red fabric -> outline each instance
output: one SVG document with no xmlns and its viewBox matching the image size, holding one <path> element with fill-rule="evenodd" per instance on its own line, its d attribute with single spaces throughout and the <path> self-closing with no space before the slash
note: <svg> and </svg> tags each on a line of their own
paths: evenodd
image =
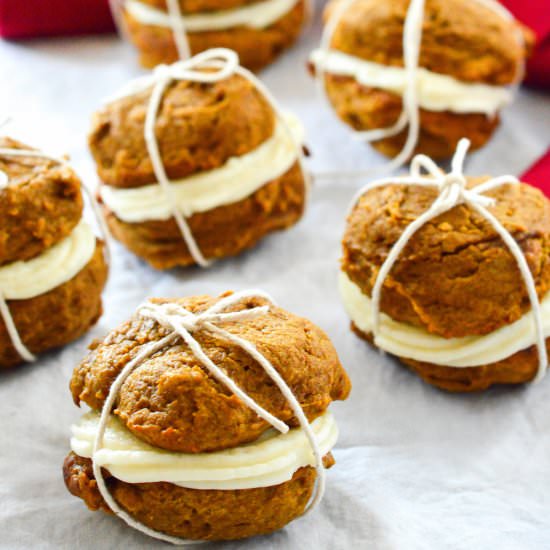
<svg viewBox="0 0 550 550">
<path fill-rule="evenodd" d="M 523 181 L 541 189 L 550 198 L 550 147 L 544 156 L 539 159 L 536 163 L 523 174 L 522 174 L 520 179 Z"/>
<path fill-rule="evenodd" d="M 536 33 L 537 41 L 534 53 L 528 62 L 527 71 L 526 83 L 535 86 L 550 89 L 550 0 L 501 0 L 501 3 L 507 7 L 515 16 L 517 19 L 529 27 Z"/>
<path fill-rule="evenodd" d="M 25 38 L 52 35 L 84 34 L 109 32 L 114 30 L 114 24 L 110 12 L 108 0 L 0 0 L 0 36 L 7 38 Z"/>
</svg>

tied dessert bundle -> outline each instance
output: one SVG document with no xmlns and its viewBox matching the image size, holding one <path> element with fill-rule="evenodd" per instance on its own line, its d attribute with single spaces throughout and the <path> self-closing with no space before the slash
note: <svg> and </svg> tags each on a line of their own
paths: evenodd
<svg viewBox="0 0 550 550">
<path fill-rule="evenodd" d="M 449 391 L 479 391 L 496 384 L 517 384 L 542 379 L 547 370 L 550 341 L 550 201 L 541 191 L 511 176 L 467 178 L 463 173 L 463 165 L 470 142 L 464 138 L 459 144 L 449 174 L 445 174 L 430 158 L 420 154 L 412 160 L 410 175 L 377 180 L 366 185 L 353 201 L 344 236 L 340 280 L 341 295 L 355 332 L 381 349 L 397 357 L 428 383 Z"/>
<path fill-rule="evenodd" d="M 71 451 L 64 463 L 64 479 L 70 492 L 83 499 L 90 509 L 114 513 L 134 528 L 155 538 L 180 545 L 197 540 L 229 540 L 269 533 L 282 527 L 316 506 L 324 495 L 325 469 L 335 463 L 330 453 L 338 434 L 334 419 L 327 409 L 332 400 L 347 398 L 351 384 L 328 337 L 317 326 L 274 305 L 272 299 L 261 291 L 247 291 L 218 297 L 200 296 L 176 300 L 153 299 L 142 305 L 131 319 L 92 346 L 89 354 L 75 370 L 70 384 L 75 404 L 85 403 L 91 408 L 73 428 Z"/>
</svg>

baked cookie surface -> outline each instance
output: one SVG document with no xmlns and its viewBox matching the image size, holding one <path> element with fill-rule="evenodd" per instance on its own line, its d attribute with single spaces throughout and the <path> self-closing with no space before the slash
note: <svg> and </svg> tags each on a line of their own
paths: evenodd
<svg viewBox="0 0 550 550">
<path fill-rule="evenodd" d="M 147 361 L 130 375 L 119 394 L 115 413 L 135 435 L 155 446 L 179 452 L 208 452 L 236 446 L 256 439 L 270 426 L 235 396 L 211 377 L 186 345 L 172 347 Z M 310 420 L 314 419 L 326 409 L 332 400 L 345 398 L 349 390 L 349 381 L 342 368 L 331 342 L 322 331 L 306 320 L 295 316 L 279 308 L 272 307 L 267 315 L 234 327 L 235 333 L 255 345 L 288 382 Z M 98 343 L 87 358 L 76 368 L 71 381 L 71 389 L 75 403 L 84 402 L 93 409 L 100 409 L 112 382 L 122 367 L 148 342 L 160 339 L 166 333 L 158 325 L 136 316 L 109 335 L 103 343 Z M 199 332 L 196 338 L 208 356 L 213 358 L 241 388 L 267 410 L 277 411 L 277 417 L 290 425 L 296 426 L 296 421 L 284 398 L 253 358 L 236 345 Z M 175 301 L 192 312 L 200 313 L 213 305 L 218 299 L 204 296 Z M 255 307 L 264 303 L 250 300 L 245 306 Z M 154 299 L 154 303 L 168 303 Z"/>
<path fill-rule="evenodd" d="M 273 232 L 291 227 L 302 217 L 304 210 L 304 183 L 302 171 L 296 163 L 292 168 L 280 177 L 265 185 L 248 197 L 236 203 L 217 207 L 210 211 L 194 214 L 187 221 L 198 245 L 203 253 L 210 259 L 223 258 L 236 255 L 254 246 L 265 236 Z M 114 213 L 106 209 L 106 219 L 112 234 L 136 255 L 145 259 L 156 269 L 167 269 L 179 266 L 192 265 L 196 262 L 181 239 L 180 231 L 174 220 L 152 220 L 141 223 L 129 223 L 119 219 Z"/>
<path fill-rule="evenodd" d="M 514 258 L 493 228 L 466 205 L 461 205 L 429 222 L 416 233 L 386 280 L 380 309 L 397 321 L 421 327 L 434 334 L 447 338 L 486 334 L 517 320 L 530 309 L 529 299 Z M 364 294 L 370 295 L 378 269 L 408 224 L 425 212 L 437 196 L 435 190 L 413 187 L 389 186 L 370 191 L 362 197 L 350 216 L 343 240 L 342 269 Z M 508 185 L 486 194 L 496 199 L 493 213 L 513 236 L 526 256 L 541 299 L 550 291 L 550 202 L 537 188 L 524 184 L 517 187 Z M 488 178 L 470 180 L 471 186 L 478 185 Z"/>
<path fill-rule="evenodd" d="M 207 85 L 197 82 L 181 81 L 172 83 L 165 92 L 162 103 L 156 118 L 155 130 L 167 176 L 172 179 L 184 178 L 197 172 L 210 170 L 221 167 L 228 159 L 248 153 L 272 136 L 275 125 L 275 116 L 269 104 L 253 84 L 241 76 L 233 75 L 226 79 Z M 89 146 L 96 162 L 98 174 L 104 183 L 118 188 L 133 187 L 150 184 L 155 181 L 155 175 L 144 137 L 144 129 L 147 107 L 151 94 L 150 90 L 113 101 L 94 114 L 89 139 Z"/>
<path fill-rule="evenodd" d="M 316 476 L 314 468 L 306 467 L 297 471 L 290 481 L 268 488 L 237 490 L 195 490 L 164 483 L 129 484 L 112 477 L 107 478 L 110 489 L 118 502 L 140 521 L 173 536 L 195 540 L 236 540 L 271 533 L 281 529 L 301 515 L 312 493 Z M 66 486 L 72 494 L 82 499 L 91 510 L 110 511 L 99 494 L 91 468 L 91 461 L 71 453 L 65 460 L 63 470 Z M 325 459 L 325 467 L 330 468 L 334 461 L 330 454 Z M 239 524 L 235 519 L 241 513 Z"/>
<path fill-rule="evenodd" d="M 83 205 L 80 189 L 80 181 L 74 172 L 68 167 L 59 165 L 50 160 L 38 158 L 0 157 L 0 170 L 7 175 L 12 184 L 0 190 L 0 266 L 11 262 L 31 259 L 69 235 L 81 218 Z M 8 138 L 0 138 L 0 148 L 28 149 L 24 144 Z"/>
<path fill-rule="evenodd" d="M 93 256 L 83 269 L 68 281 L 45 293 L 29 299 L 7 301 L 15 325 L 27 348 L 34 354 L 38 354 L 61 347 L 81 337 L 99 320 L 103 311 L 101 294 L 106 282 L 108 269 L 104 259 L 104 244 L 98 240 Z M 0 321 L 0 366 L 8 367 L 22 363 L 22 359 L 14 347 L 4 322 Z"/>
</svg>

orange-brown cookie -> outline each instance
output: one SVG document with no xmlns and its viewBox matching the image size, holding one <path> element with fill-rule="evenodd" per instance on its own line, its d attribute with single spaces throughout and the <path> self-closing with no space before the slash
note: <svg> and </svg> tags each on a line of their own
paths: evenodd
<svg viewBox="0 0 550 550">
<path fill-rule="evenodd" d="M 169 483 L 153 483 L 131 484 L 120 481 L 106 473 L 109 488 L 119 504 L 141 522 L 156 530 L 178 537 L 194 540 L 232 540 L 267 534 L 279 530 L 301 515 L 312 493 L 316 477 L 315 470 L 309 466 L 297 470 L 290 481 L 272 487 L 238 490 L 196 490 L 179 487 Z M 82 499 L 92 511 L 101 510 L 111 513 L 100 495 L 91 467 L 91 460 L 71 453 L 66 457 L 63 467 L 65 483 L 70 493 Z M 325 467 L 330 468 L 335 462 L 330 454 L 324 458 Z"/>
<path fill-rule="evenodd" d="M 426 382 L 445 391 L 458 393 L 483 391 L 496 384 L 520 384 L 532 381 L 538 372 L 539 362 L 536 346 L 531 346 L 530 348 L 522 350 L 503 360 L 481 366 L 461 368 L 448 367 L 401 357 L 398 359 L 413 372 Z M 352 330 L 360 337 L 373 345 L 372 333 L 368 333 L 361 330 L 352 322 Z M 545 341 L 550 355 L 550 338 Z"/>
<path fill-rule="evenodd" d="M 473 150 L 481 147 L 490 139 L 499 121 L 498 113 L 510 98 L 499 100 L 500 94 L 521 75 L 523 63 L 533 42 L 533 33 L 478 0 L 426 0 L 423 23 L 419 67 L 430 73 L 421 75 L 424 80 L 418 93 L 420 108 L 420 132 L 415 152 L 426 154 L 433 158 L 446 158 L 452 155 L 460 138 L 469 137 Z M 330 50 L 348 56 L 350 61 L 369 62 L 370 70 L 403 68 L 403 30 L 410 0 L 356 0 L 344 12 L 332 35 Z M 396 123 L 403 110 L 402 91 L 394 89 L 396 73 L 374 76 L 372 72 L 365 78 L 327 67 L 325 77 L 327 95 L 338 116 L 355 130 L 361 131 L 388 128 Z M 404 146 L 407 134 L 405 129 L 396 135 L 373 142 L 373 146 L 387 156 L 396 156 Z M 492 95 L 482 94 L 474 107 L 469 100 L 477 85 L 489 86 Z M 326 9 L 327 20 L 336 13 L 343 0 L 333 0 Z M 451 78 L 458 88 L 446 88 L 446 81 L 430 81 L 431 76 Z M 437 89 L 439 96 L 429 95 Z"/>
<path fill-rule="evenodd" d="M 207 21 L 199 32 L 192 29 L 186 34 L 192 55 L 213 48 L 223 47 L 231 49 L 237 52 L 243 65 L 251 70 L 258 71 L 271 63 L 285 50 L 292 46 L 299 36 L 306 18 L 306 6 L 304 0 L 298 0 L 288 3 L 288 10 L 280 14 L 278 9 L 275 20 L 264 19 L 261 24 L 254 24 L 251 14 L 244 17 L 249 24 L 228 24 L 219 26 L 219 16 L 245 8 L 259 9 L 270 10 L 270 4 L 281 4 L 281 0 L 242 0 L 194 2 L 184 0 L 180 3 L 184 22 L 190 18 L 216 16 L 218 21 L 209 28 Z M 177 61 L 179 57 L 172 28 L 165 22 L 161 24 L 141 15 L 144 9 L 151 11 L 155 15 L 166 19 L 168 11 L 165 2 L 140 1 L 136 3 L 139 11 L 134 11 L 127 1 L 123 10 L 123 19 L 130 39 L 138 50 L 141 65 L 147 68 L 152 68 L 162 63 L 169 64 Z"/>
<path fill-rule="evenodd" d="M 230 158 L 245 155 L 258 147 L 272 135 L 275 124 L 275 117 L 268 103 L 254 85 L 241 76 L 236 75 L 208 85 L 186 81 L 174 82 L 168 87 L 156 118 L 156 134 L 167 176 L 172 179 L 178 179 L 203 171 L 219 168 Z M 151 92 L 147 90 L 141 93 L 123 98 L 105 105 L 93 116 L 89 142 L 90 149 L 96 162 L 98 174 L 105 184 L 116 187 L 129 188 L 150 184 L 155 181 L 155 174 L 148 154 L 144 136 L 145 115 Z"/>
<path fill-rule="evenodd" d="M 234 447 L 258 438 L 270 426 L 243 403 L 212 378 L 186 345 L 178 344 L 149 360 L 129 377 L 119 393 L 115 413 L 136 436 L 157 447 L 188 453 L 207 452 Z M 285 378 L 311 420 L 323 413 L 333 399 L 345 399 L 349 391 L 349 381 L 327 336 L 314 324 L 272 305 L 269 313 L 256 320 L 234 324 L 234 332 L 256 346 Z M 71 382 L 71 390 L 76 404 L 83 402 L 93 409 L 101 409 L 110 386 L 121 369 L 147 342 L 159 340 L 166 332 L 163 328 L 136 314 L 101 342 L 94 343 L 89 354 L 75 370 Z M 255 360 L 233 343 L 199 332 L 195 337 L 205 350 L 242 388 L 262 406 L 277 413 L 277 417 L 295 427 L 296 421 L 284 398 Z M 212 306 L 219 298 L 200 296 L 173 301 L 194 312 L 201 312 Z M 245 302 L 247 307 L 257 306 L 262 300 L 254 299 Z M 166 303 L 172 300 L 152 300 L 156 303 Z"/>
<path fill-rule="evenodd" d="M 46 159 L 0 156 L 0 171 L 5 172 L 12 184 L 0 190 L 0 266 L 19 260 L 28 260 L 54 245 L 65 237 L 74 229 L 81 217 L 83 207 L 79 179 L 71 169 Z M 25 145 L 9 138 L 0 138 L 0 148 L 29 149 Z"/>
<path fill-rule="evenodd" d="M 81 220 L 83 207 L 80 179 L 66 164 L 52 159 L 14 140 L 1 138 L 0 145 L 4 150 L 0 155 L 0 175 L 2 182 L 0 189 L 0 299 L 3 303 L 0 318 L 0 368 L 13 366 L 32 359 L 35 355 L 61 346 L 78 338 L 96 322 L 101 313 L 101 294 L 108 270 L 104 260 L 104 244 L 96 239 L 91 228 Z"/>
<path fill-rule="evenodd" d="M 194 240 L 204 257 L 211 260 L 235 255 L 253 246 L 267 234 L 294 225 L 303 215 L 306 195 L 306 179 L 299 161 L 301 152 L 289 133 L 288 123 L 280 120 L 267 100 L 252 82 L 242 76 L 236 74 L 210 84 L 185 81 L 172 82 L 166 90 L 156 119 L 156 137 L 165 171 L 174 189 L 181 189 L 181 208 Z M 198 262 L 174 217 L 171 202 L 157 181 L 144 136 L 144 122 L 151 91 L 147 90 L 110 103 L 95 115 L 89 142 L 103 185 L 99 193 L 112 234 L 136 254 L 158 269 L 192 265 Z"/>
<path fill-rule="evenodd" d="M 90 261 L 80 272 L 67 282 L 45 293 L 30 299 L 18 300 L 8 300 L 7 303 L 19 334 L 26 347 L 35 355 L 60 347 L 77 339 L 87 332 L 98 320 L 102 313 L 101 294 L 107 278 L 107 267 L 104 260 L 104 245 L 98 241 L 97 247 Z M 0 318 L 0 367 L 10 367 L 21 363 L 22 359 L 15 349 L 8 333 L 4 322 Z"/>
<path fill-rule="evenodd" d="M 430 221 L 414 235 L 385 280 L 381 297 L 380 311 L 396 323 L 394 330 L 415 330 L 417 341 L 424 334 L 437 338 L 429 341 L 432 349 L 457 342 L 449 360 L 459 357 L 465 346 L 472 344 L 472 339 L 490 336 L 493 347 L 515 338 L 515 334 L 501 332 L 529 315 L 531 308 L 524 280 L 519 272 L 515 258 L 491 225 L 468 206 L 460 205 Z M 379 269 L 405 228 L 427 210 L 437 196 L 433 189 L 399 185 L 372 189 L 361 197 L 350 215 L 343 241 L 343 296 L 349 312 L 358 307 L 352 316 L 356 332 L 367 338 L 371 337 L 361 313 L 370 298 Z M 518 244 L 526 258 L 541 301 L 548 298 L 550 290 L 550 201 L 538 190 L 526 184 L 517 186 L 507 185 L 485 194 L 496 199 L 491 211 Z M 516 350 L 508 356 L 466 367 L 431 364 L 416 357 L 399 356 L 402 361 L 429 383 L 451 391 L 471 391 L 485 389 L 493 384 L 515 384 L 532 380 L 537 371 L 539 364 L 536 348 L 532 342 L 524 348 Z M 479 184 L 488 178 L 469 179 L 469 187 Z M 499 340 L 494 340 L 496 334 L 502 334 Z"/>
<path fill-rule="evenodd" d="M 188 219 L 188 224 L 203 254 L 210 259 L 219 259 L 236 255 L 254 246 L 265 236 L 274 231 L 281 230 L 292 226 L 301 218 L 304 208 L 304 181 L 299 165 L 295 166 L 281 177 L 268 183 L 249 197 L 237 203 L 219 207 L 207 212 L 195 214 Z M 106 208 L 106 220 L 114 237 L 123 243 L 127 248 L 157 269 L 167 269 L 179 266 L 193 265 L 195 261 L 181 237 L 180 232 L 174 220 L 154 220 L 141 223 L 125 223 Z"/>
<path fill-rule="evenodd" d="M 209 371 L 183 339 L 177 338 L 139 362 L 122 384 L 114 402 L 112 417 L 123 440 L 133 437 L 154 455 L 156 449 L 164 449 L 164 456 L 211 462 L 214 458 L 219 469 L 227 458 L 223 451 L 231 450 L 233 458 L 243 449 L 252 457 L 258 444 L 265 445 L 281 436 Z M 283 482 L 250 484 L 246 488 L 218 487 L 210 481 L 209 489 L 148 478 L 148 482 L 129 482 L 120 470 L 110 471 L 109 464 L 103 464 L 104 477 L 110 492 L 119 506 L 135 519 L 156 531 L 188 539 L 219 540 L 237 539 L 271 532 L 283 527 L 302 513 L 312 493 L 317 472 L 307 463 L 297 465 Z M 223 314 L 266 308 L 259 315 L 241 319 L 213 322 L 219 327 L 253 345 L 283 378 L 310 422 L 327 422 L 327 409 L 332 401 L 346 398 L 350 390 L 350 382 L 328 337 L 312 323 L 275 306 L 263 297 L 252 296 L 234 297 L 236 302 L 222 309 Z M 111 387 L 125 366 L 157 342 L 169 336 L 171 330 L 143 314 L 140 309 L 131 319 L 109 334 L 103 342 L 94 342 L 89 354 L 75 370 L 71 382 L 74 403 L 84 402 L 95 411 L 101 410 Z M 292 437 L 301 432 L 300 424 L 289 403 L 260 364 L 242 346 L 226 337 L 198 325 L 190 333 L 205 354 L 249 397 L 291 428 Z M 110 510 L 98 490 L 89 455 L 73 441 L 73 452 L 65 459 L 64 476 L 69 491 L 84 500 L 92 510 Z M 217 298 L 202 296 L 174 300 L 152 299 L 155 308 L 181 306 L 196 316 L 204 315 L 221 300 L 233 296 L 227 293 Z M 334 464 L 329 447 L 323 451 L 325 468 Z M 134 463 L 134 473 L 139 471 L 139 463 Z"/>
</svg>

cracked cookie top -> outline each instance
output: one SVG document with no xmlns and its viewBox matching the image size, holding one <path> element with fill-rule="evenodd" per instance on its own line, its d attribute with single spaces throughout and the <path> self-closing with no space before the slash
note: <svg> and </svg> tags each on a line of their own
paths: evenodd
<svg viewBox="0 0 550 550">
<path fill-rule="evenodd" d="M 241 156 L 254 150 L 272 136 L 275 128 L 275 114 L 271 106 L 252 82 L 239 75 L 233 75 L 219 82 L 207 83 L 184 81 L 172 82 L 166 89 L 155 121 L 156 137 L 168 179 L 184 178 L 192 174 L 220 167 L 231 157 Z M 97 165 L 98 174 L 104 183 L 117 187 L 127 188 L 153 184 L 156 179 L 144 136 L 144 126 L 152 89 L 116 100 L 106 105 L 93 116 L 92 127 L 89 137 L 89 145 Z"/>
<path fill-rule="evenodd" d="M 69 235 L 81 219 L 83 207 L 80 180 L 72 169 L 45 158 L 13 156 L 6 155 L 0 158 L 0 170 L 8 176 L 9 184 L 0 191 L 0 265 L 29 260 L 37 256 Z M 0 138 L 0 147 L 15 149 L 30 149 L 25 145 L 11 138 Z"/>
<path fill-rule="evenodd" d="M 214 379 L 182 340 L 178 340 L 175 345 L 165 348 L 153 355 L 133 371 L 123 384 L 113 411 L 137 437 L 155 446 L 174 451 L 194 453 L 227 449 L 253 441 L 271 427 L 225 387 Z M 282 376 L 300 403 L 310 421 L 324 413 L 332 400 L 345 399 L 350 391 L 350 382 L 328 337 L 315 324 L 270 304 L 269 312 L 257 318 L 223 323 L 223 328 L 253 344 Z M 75 403 L 84 402 L 93 409 L 100 410 L 116 377 L 128 362 L 148 343 L 162 339 L 168 332 L 152 320 L 135 315 L 131 319 L 110 333 L 103 341 L 92 344 L 90 353 L 75 370 L 71 382 L 71 389 Z M 292 427 L 299 425 L 283 395 L 258 363 L 239 346 L 199 330 L 192 334 L 208 357 L 228 374 L 236 384 L 262 407 Z M 195 313 L 205 311 L 223 297 L 198 296 L 174 300 L 154 299 L 154 303 L 176 303 Z M 261 298 L 248 298 L 235 305 L 235 311 L 266 304 Z"/>
<path fill-rule="evenodd" d="M 429 332 L 448 338 L 487 334 L 514 322 L 531 308 L 527 292 L 515 259 L 491 225 L 466 205 L 460 205 L 428 223 L 414 235 L 385 281 L 381 302 L 381 310 L 397 321 L 423 327 Z M 349 217 L 343 241 L 342 269 L 365 295 L 370 296 L 380 267 L 406 227 L 428 209 L 437 196 L 435 189 L 396 185 L 371 190 L 361 197 Z M 507 185 L 485 194 L 496 199 L 496 204 L 490 210 L 516 240 L 525 255 L 541 298 L 550 290 L 550 201 L 538 190 L 526 184 Z M 469 178 L 468 186 L 475 186 L 489 178 Z"/>
</svg>

